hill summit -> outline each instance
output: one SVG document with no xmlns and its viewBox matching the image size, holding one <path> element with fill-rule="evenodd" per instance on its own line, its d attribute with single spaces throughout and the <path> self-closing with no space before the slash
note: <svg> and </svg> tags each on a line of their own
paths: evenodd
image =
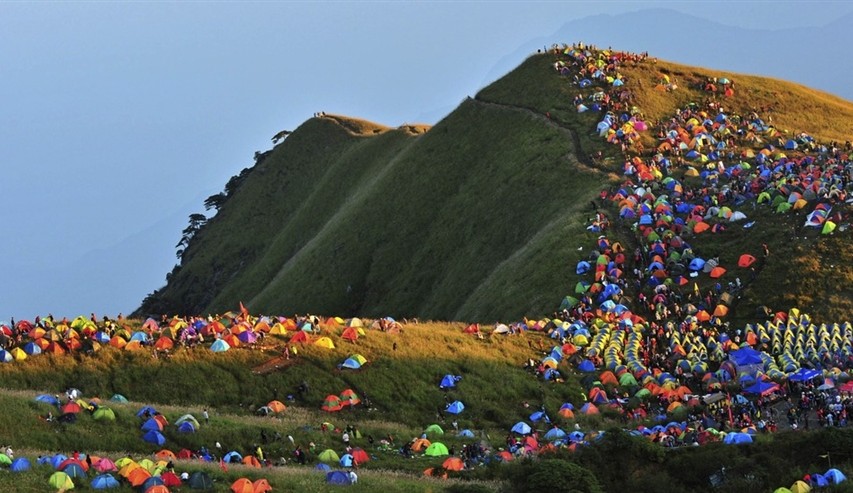
<svg viewBox="0 0 853 493">
<path fill-rule="evenodd" d="M 847 210 L 840 194 L 829 198 L 830 189 L 846 193 L 853 104 L 789 82 L 667 63 L 648 56 L 580 46 L 555 46 L 546 53 L 533 54 L 516 69 L 467 100 L 435 126 L 405 125 L 396 129 L 344 116 L 321 114 L 306 121 L 270 151 L 256 155 L 256 163 L 231 179 L 223 192 L 207 199 L 214 216 L 194 214 L 179 246 L 180 263 L 167 277 L 167 285 L 146 297 L 138 314 L 224 312 L 239 299 L 258 312 L 300 312 L 489 321 L 550 314 L 580 283 L 575 266 L 594 255 L 596 214 L 615 226 L 610 236 L 631 251 L 648 245 L 638 233 L 639 217 L 626 217 L 618 194 L 645 185 L 657 195 L 677 181 L 665 195 L 686 203 L 693 198 L 736 201 L 755 227 L 724 224 L 703 237 L 691 230 L 684 234 L 698 253 L 732 265 L 743 252 L 773 251 L 733 307 L 732 318 L 749 319 L 757 312 L 799 306 L 820 317 L 849 320 L 853 306 L 844 281 L 853 277 L 845 234 L 821 235 L 801 225 L 821 199 L 833 200 L 837 223 L 844 227 Z M 787 163 L 803 164 L 802 159 L 836 166 L 840 179 L 809 188 Z M 759 189 L 733 190 L 746 184 L 773 185 L 772 209 L 758 197 Z M 781 188 L 785 204 L 794 192 L 807 202 L 790 212 L 777 210 Z M 633 300 L 646 286 L 625 285 L 625 301 Z M 688 283 L 706 289 L 709 280 Z M 695 121 L 678 119 L 690 110 Z M 732 283 L 745 273 L 721 278 Z"/>
</svg>

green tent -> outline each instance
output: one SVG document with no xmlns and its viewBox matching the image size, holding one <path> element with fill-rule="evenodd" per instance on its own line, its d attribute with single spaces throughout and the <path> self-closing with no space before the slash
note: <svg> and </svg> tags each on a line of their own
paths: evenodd
<svg viewBox="0 0 853 493">
<path fill-rule="evenodd" d="M 99 407 L 93 414 L 93 419 L 100 421 L 104 420 L 107 421 L 115 421 L 116 417 L 114 412 L 111 408 Z"/>
<path fill-rule="evenodd" d="M 428 434 L 439 435 L 443 435 L 444 433 L 443 429 L 437 424 L 431 424 L 425 429 L 424 433 Z"/>
<path fill-rule="evenodd" d="M 205 472 L 197 471 L 191 474 L 189 479 L 188 484 L 191 489 L 209 490 L 213 489 L 213 482 L 209 475 Z"/>
<path fill-rule="evenodd" d="M 638 391 L 634 396 L 640 399 L 645 399 L 650 397 L 651 393 L 648 389 L 644 388 Z"/>
<path fill-rule="evenodd" d="M 74 488 L 74 484 L 70 477 L 65 473 L 61 471 L 57 471 L 52 474 L 49 479 L 49 485 L 58 490 L 69 490 Z"/>
<path fill-rule="evenodd" d="M 110 401 L 121 403 L 126 403 L 129 401 L 126 397 L 121 394 L 114 394 L 110 399 Z"/>
<path fill-rule="evenodd" d="M 435 442 L 430 445 L 425 451 L 425 455 L 432 457 L 436 457 L 449 455 L 449 451 L 445 445 L 439 442 Z"/>
<path fill-rule="evenodd" d="M 193 415 L 189 414 L 185 414 L 176 420 L 174 424 L 178 426 L 185 422 L 189 422 L 193 424 L 196 429 L 200 428 L 200 425 L 197 419 Z"/>
<path fill-rule="evenodd" d="M 627 372 L 619 377 L 619 385 L 625 387 L 637 385 L 637 382 L 634 376 L 630 373 Z"/>
<path fill-rule="evenodd" d="M 336 452 L 331 449 L 327 449 L 318 454 L 318 459 L 322 462 L 330 463 L 339 462 L 340 458 Z"/>
<path fill-rule="evenodd" d="M 12 461 L 10 457 L 3 453 L 0 453 L 0 465 L 6 465 L 8 466 L 12 464 Z"/>
<path fill-rule="evenodd" d="M 832 221 L 828 220 L 823 224 L 822 234 L 826 235 L 832 233 L 836 228 L 836 223 Z"/>
</svg>

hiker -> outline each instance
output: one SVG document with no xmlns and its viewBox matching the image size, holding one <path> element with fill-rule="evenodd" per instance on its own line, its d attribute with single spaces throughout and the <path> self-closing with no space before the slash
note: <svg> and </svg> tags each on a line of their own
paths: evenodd
<svg viewBox="0 0 853 493">
<path fill-rule="evenodd" d="M 209 424 L 209 413 L 206 407 L 203 411 L 202 415 L 205 422 L 205 424 Z"/>
</svg>

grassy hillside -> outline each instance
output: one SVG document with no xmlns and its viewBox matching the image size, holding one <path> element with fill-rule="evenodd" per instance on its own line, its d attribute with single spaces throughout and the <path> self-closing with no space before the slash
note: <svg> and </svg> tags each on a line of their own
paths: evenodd
<svg viewBox="0 0 853 493">
<path fill-rule="evenodd" d="M 223 312 L 242 299 L 254 311 L 269 313 L 309 312 L 490 321 L 548 314 L 575 285 L 571 270 L 595 237 L 585 230 L 596 193 L 621 181 L 623 156 L 594 132 L 600 113 L 578 113 L 572 100 L 579 91 L 570 78 L 558 76 L 552 66 L 556 55 L 536 55 L 462 104 L 435 127 L 409 125 L 395 129 L 334 114 L 308 120 L 249 172 L 244 182 L 193 239 L 165 287 L 146 299 L 138 314 Z M 697 248 L 716 251 L 725 262 L 744 252 L 756 253 L 765 242 L 774 254 L 731 317 L 735 321 L 752 320 L 756 307 L 767 305 L 782 311 L 797 305 L 823 320 L 853 319 L 848 287 L 853 276 L 846 268 L 853 258 L 843 238 L 818 238 L 798 226 L 799 217 L 781 217 L 758 211 L 756 229 L 697 239 Z M 733 113 L 746 114 L 755 109 L 770 117 L 784 139 L 804 130 L 822 142 L 843 141 L 853 134 L 853 104 L 789 82 L 658 62 L 625 65 L 620 69 L 635 98 L 633 103 L 652 126 L 690 102 L 705 102 L 709 95 L 700 88 L 709 77 L 727 77 L 736 81 L 736 95 L 722 102 Z M 666 93 L 653 89 L 665 75 L 679 88 Z M 833 253 L 839 262 L 821 262 L 815 252 Z M 831 303 L 815 289 L 839 291 Z M 652 131 L 642 137 L 647 146 L 657 142 Z M 630 234 L 620 239 L 631 245 Z"/>
</svg>

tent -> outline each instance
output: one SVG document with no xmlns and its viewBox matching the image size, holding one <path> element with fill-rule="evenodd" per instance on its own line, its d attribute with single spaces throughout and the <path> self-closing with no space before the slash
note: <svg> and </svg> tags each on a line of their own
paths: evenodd
<svg viewBox="0 0 853 493">
<path fill-rule="evenodd" d="M 332 340 L 328 337 L 321 337 L 315 341 L 314 345 L 328 349 L 333 349 L 336 347 L 335 346 Z"/>
<path fill-rule="evenodd" d="M 120 483 L 110 474 L 103 474 L 95 477 L 91 482 L 91 487 L 94 489 L 108 489 L 120 487 Z"/>
<path fill-rule="evenodd" d="M 337 485 L 344 485 L 344 486 L 352 484 L 350 477 L 348 473 L 344 471 L 331 471 L 326 474 L 326 482 L 330 484 Z"/>
<path fill-rule="evenodd" d="M 245 478 L 239 478 L 233 482 L 230 488 L 233 493 L 255 493 L 253 483 L 249 479 Z"/>
<path fill-rule="evenodd" d="M 455 376 L 450 374 L 446 374 L 442 379 L 439 385 L 439 389 L 445 389 L 454 388 L 459 380 L 461 380 L 461 376 Z"/>
<path fill-rule="evenodd" d="M 458 414 L 462 412 L 465 408 L 464 404 L 458 400 L 453 402 L 447 406 L 446 411 L 451 414 Z"/>
<path fill-rule="evenodd" d="M 754 442 L 751 435 L 747 433 L 737 432 L 731 432 L 726 434 L 725 438 L 723 439 L 723 443 L 728 444 L 749 444 Z"/>
<path fill-rule="evenodd" d="M 93 414 L 93 419 L 99 421 L 115 421 L 116 417 L 114 412 L 112 409 L 103 407 L 98 407 Z"/>
<path fill-rule="evenodd" d="M 432 435 L 444 435 L 444 430 L 437 424 L 430 424 L 424 431 L 425 434 Z"/>
<path fill-rule="evenodd" d="M 164 445 L 166 441 L 165 437 L 159 431 L 155 430 L 150 430 L 145 433 L 142 438 L 147 442 L 160 446 Z"/>
<path fill-rule="evenodd" d="M 425 455 L 433 457 L 436 457 L 449 455 L 449 451 L 445 445 L 439 442 L 434 442 L 425 450 Z"/>
<path fill-rule="evenodd" d="M 14 460 L 10 465 L 10 470 L 13 472 L 21 472 L 29 470 L 31 467 L 30 461 L 25 457 L 21 457 Z"/>
<path fill-rule="evenodd" d="M 191 489 L 208 490 L 213 489 L 213 482 L 210 476 L 205 472 L 200 471 L 196 471 L 191 474 L 189 479 L 187 483 Z"/>
<path fill-rule="evenodd" d="M 49 478 L 48 483 L 52 487 L 58 490 L 69 490 L 75 487 L 73 482 L 69 476 L 65 473 L 61 471 L 54 472 Z"/>
<path fill-rule="evenodd" d="M 214 352 L 223 352 L 227 351 L 232 348 L 226 341 L 222 339 L 218 339 L 210 346 L 210 350 Z"/>
<path fill-rule="evenodd" d="M 343 407 L 341 400 L 337 395 L 329 394 L 325 399 L 321 407 L 322 410 L 329 412 L 333 412 L 340 411 Z"/>
<path fill-rule="evenodd" d="M 525 435 L 529 434 L 532 430 L 530 426 L 524 422 L 520 421 L 514 425 L 511 429 L 511 431 L 518 434 Z"/>
<path fill-rule="evenodd" d="M 341 406 L 355 406 L 361 403 L 361 401 L 357 394 L 351 389 L 346 389 L 340 393 Z"/>
<path fill-rule="evenodd" d="M 341 459 L 334 450 L 330 449 L 326 449 L 319 454 L 318 458 L 320 461 L 329 463 L 332 462 L 337 462 Z"/>
</svg>

